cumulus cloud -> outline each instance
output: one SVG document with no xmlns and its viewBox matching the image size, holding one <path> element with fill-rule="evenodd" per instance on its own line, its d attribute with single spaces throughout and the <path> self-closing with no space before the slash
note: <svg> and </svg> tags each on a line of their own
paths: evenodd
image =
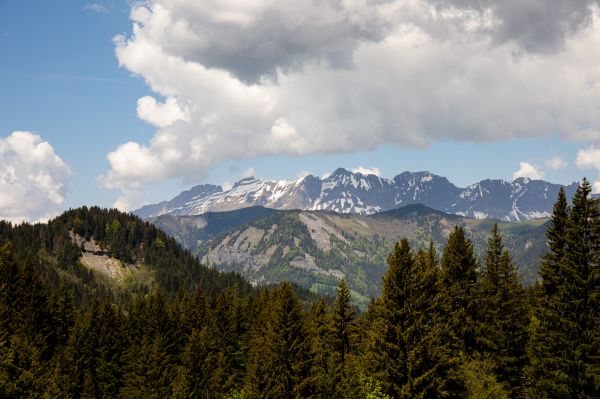
<svg viewBox="0 0 600 399">
<path fill-rule="evenodd" d="M 588 148 L 579 150 L 577 154 L 576 161 L 576 166 L 582 169 L 593 168 L 600 172 L 600 149 L 592 145 Z"/>
<path fill-rule="evenodd" d="M 70 172 L 68 167 L 62 159 L 56 155 L 51 145 L 39 136 L 30 132 L 22 131 L 17 131 L 4 138 L 0 138 L 0 218 L 16 222 L 25 221 L 36 221 L 52 217 L 61 209 L 67 190 L 67 183 Z"/>
<path fill-rule="evenodd" d="M 600 149 L 592 145 L 586 149 L 582 149 L 578 151 L 575 164 L 581 169 L 595 169 L 596 173 L 600 173 Z M 593 184 L 593 193 L 600 193 L 600 181 L 595 181 Z"/>
<path fill-rule="evenodd" d="M 311 154 L 344 153 L 373 149 L 383 144 L 423 147 L 440 140 L 477 142 L 527 137 L 542 137 L 553 131 L 564 138 L 583 137 L 600 140 L 600 83 L 600 75 L 594 55 L 600 47 L 599 8 L 595 2 L 574 0 L 547 1 L 389 0 L 309 0 L 305 1 L 233 0 L 153 0 L 135 3 L 131 12 L 133 34 L 115 37 L 116 54 L 121 66 L 144 80 L 156 96 L 167 99 L 162 104 L 147 96 L 138 103 L 139 116 L 159 128 L 149 143 L 124 143 L 108 155 L 110 169 L 101 179 L 106 186 L 135 191 L 134 184 L 170 178 L 202 177 L 219 162 L 278 154 L 301 156 Z"/>
<path fill-rule="evenodd" d="M 365 175 L 369 175 L 370 174 L 378 176 L 382 175 L 381 174 L 381 170 L 378 168 L 373 166 L 373 167 L 368 168 L 368 167 L 359 166 L 357 167 L 352 169 L 353 174 L 354 173 L 361 173 Z"/>
<path fill-rule="evenodd" d="M 458 18 L 464 18 L 465 14 L 473 13 L 481 19 L 488 19 L 488 23 L 474 26 L 473 29 L 492 38 L 495 42 L 502 43 L 509 41 L 515 41 L 523 50 L 535 52 L 548 52 L 563 48 L 570 36 L 582 29 L 586 28 L 592 23 L 594 6 L 598 4 L 598 0 L 450 0 L 429 0 L 430 4 L 434 5 L 438 11 L 448 13 Z"/>
<path fill-rule="evenodd" d="M 568 164 L 561 156 L 557 155 L 555 155 L 545 161 L 545 165 L 549 168 L 553 170 L 560 170 L 565 168 Z"/>
<path fill-rule="evenodd" d="M 544 177 L 544 172 L 531 164 L 527 162 L 519 162 L 520 167 L 517 171 L 513 173 L 513 180 L 520 178 L 528 178 L 534 180 L 542 180 Z"/>
<path fill-rule="evenodd" d="M 167 98 L 164 103 L 157 102 L 155 98 L 150 96 L 145 96 L 137 100 L 137 114 L 139 118 L 157 127 L 162 128 L 170 125 L 179 120 L 189 122 L 189 113 L 186 109 L 179 106 L 174 98 Z"/>
<path fill-rule="evenodd" d="M 353 51 L 364 41 L 381 39 L 385 24 L 377 14 L 377 8 L 368 8 L 356 1 L 343 2 L 338 0 L 278 1 L 262 0 L 238 0 L 170 1 L 158 0 L 151 2 L 150 7 L 140 6 L 134 7 L 131 14 L 133 20 L 142 30 L 145 38 L 168 53 L 207 67 L 230 71 L 243 81 L 253 84 L 263 78 L 276 79 L 278 72 L 300 70 L 306 65 L 312 63 L 322 63 L 334 68 L 346 68 L 352 65 Z"/>
<path fill-rule="evenodd" d="M 250 167 L 251 168 L 246 169 L 242 175 L 242 179 L 243 178 L 255 177 L 256 174 L 254 168 Z"/>
</svg>

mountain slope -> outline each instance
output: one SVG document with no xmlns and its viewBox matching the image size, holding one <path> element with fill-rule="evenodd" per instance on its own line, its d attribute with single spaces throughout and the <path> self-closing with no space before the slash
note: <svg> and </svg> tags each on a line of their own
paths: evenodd
<svg viewBox="0 0 600 399">
<path fill-rule="evenodd" d="M 137 293 L 144 293 L 159 287 L 166 295 L 173 295 L 180 290 L 190 290 L 200 287 L 208 293 L 217 292 L 229 287 L 236 287 L 243 291 L 251 287 L 237 274 L 223 274 L 201 265 L 197 258 L 172 238 L 159 229 L 135 216 L 114 210 L 84 207 L 68 211 L 45 224 L 23 224 L 16 226 L 0 220 L 0 244 L 9 243 L 15 256 L 19 261 L 31 264 L 44 279 L 46 284 L 55 287 L 64 286 L 74 293 L 75 299 L 84 303 L 88 302 L 96 296 L 107 297 L 116 302 L 124 302 Z"/>
<path fill-rule="evenodd" d="M 549 216 L 560 186 L 543 181 L 520 178 L 510 182 L 499 180 L 484 180 L 464 188 L 459 188 L 443 177 L 427 172 L 404 172 L 389 180 L 372 174 L 354 173 L 340 167 L 325 179 L 310 175 L 288 181 L 263 181 L 250 177 L 237 182 L 229 191 L 223 191 L 219 186 L 205 185 L 197 186 L 168 201 L 146 206 L 134 212 L 141 217 L 147 219 L 163 215 L 182 216 L 234 210 L 255 206 L 286 210 L 326 210 L 341 213 L 372 214 L 410 204 L 420 203 L 444 212 L 476 218 L 492 218 L 508 221 L 520 221 Z M 569 198 L 574 194 L 577 183 L 565 187 Z"/>
<path fill-rule="evenodd" d="M 494 220 L 480 220 L 441 212 L 419 204 L 412 204 L 396 209 L 371 215 L 341 214 L 325 211 L 277 211 L 264 209 L 265 215 L 261 217 L 259 208 L 251 208 L 251 214 L 246 215 L 248 223 L 230 223 L 229 228 L 213 235 L 214 229 L 209 224 L 194 230 L 192 221 L 206 216 L 163 216 L 158 218 L 163 229 L 170 234 L 174 234 L 183 242 L 188 242 L 190 249 L 195 249 L 202 260 L 218 270 L 239 272 L 256 285 L 290 280 L 317 292 L 332 293 L 340 277 L 344 277 L 354 292 L 355 298 L 362 298 L 363 304 L 371 297 L 379 294 L 381 277 L 387 267 L 386 260 L 395 243 L 402 237 L 407 237 L 415 247 L 426 247 L 432 238 L 438 251 L 442 250 L 449 234 L 456 224 L 463 227 L 467 235 L 474 243 L 477 253 L 481 256 Z M 519 223 L 500 222 L 500 227 L 505 237 L 506 246 L 513 252 L 525 284 L 530 284 L 536 279 L 539 266 L 539 256 L 546 251 L 545 233 L 547 220 L 536 220 Z M 217 217 L 221 220 L 232 220 L 234 212 L 225 212 Z M 170 224 L 164 223 L 167 217 Z"/>
</svg>

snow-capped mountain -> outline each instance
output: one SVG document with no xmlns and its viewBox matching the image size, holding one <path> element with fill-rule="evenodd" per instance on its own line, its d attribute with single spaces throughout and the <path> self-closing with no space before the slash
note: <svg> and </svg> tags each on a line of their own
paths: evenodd
<svg viewBox="0 0 600 399">
<path fill-rule="evenodd" d="M 484 180 L 464 188 L 457 187 L 444 177 L 427 172 L 404 172 L 389 180 L 372 174 L 356 173 L 340 168 L 324 179 L 310 175 L 292 180 L 258 180 L 253 177 L 246 178 L 236 183 L 230 190 L 224 191 L 221 187 L 212 185 L 200 185 L 182 193 L 172 200 L 145 206 L 134 212 L 144 219 L 167 214 L 174 215 L 194 215 L 217 211 L 228 211 L 257 205 L 277 209 L 325 210 L 341 213 L 352 213 L 369 214 L 397 208 L 408 204 L 419 203 L 444 212 L 478 218 L 495 218 L 510 221 L 517 221 L 549 216 L 561 185 L 521 177 L 511 182 L 499 180 Z M 569 199 L 576 190 L 577 182 L 565 187 Z"/>
</svg>

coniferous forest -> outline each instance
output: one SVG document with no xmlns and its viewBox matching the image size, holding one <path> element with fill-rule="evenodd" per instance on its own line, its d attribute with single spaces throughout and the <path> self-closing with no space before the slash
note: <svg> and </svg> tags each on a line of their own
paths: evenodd
<svg viewBox="0 0 600 399">
<path fill-rule="evenodd" d="M 471 243 L 457 226 L 440 254 L 432 247 L 412 248 L 406 239 L 399 240 L 388 259 L 389 268 L 383 278 L 381 296 L 372 300 L 367 311 L 360 313 L 352 304 L 350 290 L 342 279 L 335 298 L 318 297 L 292 284 L 253 288 L 235 273 L 223 274 L 201 265 L 196 258 L 155 227 L 131 215 L 98 208 L 82 208 L 70 211 L 44 225 L 0 223 L 0 398 L 448 398 L 600 398 L 600 208 L 589 183 L 584 179 L 569 206 L 564 191 L 559 193 L 548 232 L 548 253 L 542 258 L 539 284 L 528 290 L 521 285 L 511 255 L 504 247 L 497 226 L 490 233 L 485 258 L 477 260 Z M 77 244 L 77 238 L 98 243 L 103 253 L 144 271 L 144 277 L 119 284 L 101 278 L 80 263 L 84 243 Z"/>
</svg>

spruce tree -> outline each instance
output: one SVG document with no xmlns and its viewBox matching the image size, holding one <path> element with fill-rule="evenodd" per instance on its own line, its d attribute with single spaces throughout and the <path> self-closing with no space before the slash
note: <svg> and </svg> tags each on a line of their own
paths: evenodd
<svg viewBox="0 0 600 399">
<path fill-rule="evenodd" d="M 585 398 L 600 397 L 600 278 L 600 212 L 597 200 L 591 196 L 592 188 L 590 183 L 584 178 L 573 198 L 566 238 L 568 250 L 565 255 L 565 260 L 562 264 L 562 272 L 564 276 L 562 310 L 565 323 L 565 343 L 568 348 L 563 365 L 566 369 L 570 393 L 574 397 Z"/>
<path fill-rule="evenodd" d="M 318 301 L 313 304 L 308 314 L 308 323 L 312 339 L 311 350 L 313 362 L 312 377 L 312 384 L 314 387 L 315 397 L 327 398 L 336 397 L 343 397 L 344 383 L 341 373 L 337 366 L 340 362 L 336 358 L 334 348 L 334 329 L 332 328 L 333 320 L 332 316 L 328 311 L 324 298 L 321 297 Z"/>
<path fill-rule="evenodd" d="M 440 336 L 444 343 L 443 348 L 446 373 L 440 382 L 445 397 L 459 398 L 466 396 L 466 389 L 465 382 L 459 371 L 460 365 L 471 360 L 477 348 L 477 339 L 480 327 L 477 310 L 477 292 L 476 288 L 478 264 L 474 256 L 472 243 L 465 236 L 463 229 L 457 226 L 449 236 L 447 244 L 443 252 L 440 264 L 440 292 L 439 296 L 442 322 L 443 326 L 440 332 Z"/>
<path fill-rule="evenodd" d="M 443 343 L 439 339 L 441 331 L 437 298 L 437 271 L 433 249 L 429 254 L 422 251 L 415 257 L 407 240 L 403 239 L 397 244 L 388 259 L 389 268 L 383 279 L 383 288 L 381 298 L 372 310 L 375 313 L 368 352 L 371 372 L 379 380 L 384 391 L 393 397 L 404 398 L 422 397 L 433 398 L 444 396 L 445 355 Z"/>
<path fill-rule="evenodd" d="M 311 341 L 301 305 L 290 283 L 285 283 L 274 293 L 270 317 L 268 319 L 262 336 L 255 337 L 252 353 L 248 385 L 245 391 L 247 397 L 294 399 L 310 396 L 313 387 L 311 383 L 312 379 L 310 373 L 312 368 Z"/>
<path fill-rule="evenodd" d="M 598 314 L 600 292 L 598 273 L 600 234 L 600 217 L 597 201 L 591 197 L 591 184 L 584 178 L 574 195 L 571 208 L 567 208 L 566 197 L 562 189 L 554 207 L 552 224 L 548 231 L 549 253 L 543 259 L 541 273 L 542 281 L 538 291 L 537 302 L 532 327 L 532 337 L 530 343 L 531 366 L 529 372 L 534 396 L 546 398 L 593 398 L 600 397 L 600 325 Z"/>
<path fill-rule="evenodd" d="M 466 238 L 463 229 L 457 226 L 449 236 L 447 244 L 442 254 L 440 271 L 441 291 L 441 299 L 444 313 L 447 331 L 450 336 L 457 351 L 461 351 L 468 355 L 473 354 L 476 348 L 476 342 L 478 323 L 477 319 L 476 296 L 475 286 L 477 282 L 477 273 L 478 265 L 474 256 L 472 243 Z"/>
<path fill-rule="evenodd" d="M 481 349 L 484 355 L 491 356 L 495 364 L 493 369 L 500 383 L 505 383 L 510 389 L 512 397 L 521 397 L 523 393 L 524 379 L 524 369 L 527 363 L 527 347 L 529 320 L 529 311 L 525 291 L 520 283 L 515 265 L 509 252 L 504 247 L 497 223 L 492 229 L 488 242 L 484 267 L 479 284 L 479 306 L 481 331 L 479 339 Z"/>
<path fill-rule="evenodd" d="M 160 399 L 172 396 L 172 385 L 174 378 L 174 369 L 171 361 L 171 357 L 168 352 L 164 338 L 160 335 L 152 336 L 144 336 L 141 341 L 140 345 L 130 346 L 125 356 L 127 360 L 126 366 L 124 370 L 123 385 L 119 395 L 124 398 L 145 398 Z"/>
<path fill-rule="evenodd" d="M 177 376 L 174 383 L 173 394 L 174 398 L 195 398 L 208 397 L 210 394 L 210 377 L 211 379 L 213 361 L 211 361 L 212 356 L 211 351 L 213 348 L 212 341 L 215 339 L 209 335 L 207 327 L 200 331 L 193 329 L 184 351 L 181 356 L 181 365 L 177 371 Z"/>
<path fill-rule="evenodd" d="M 341 279 L 337 290 L 337 294 L 334 309 L 334 326 L 335 348 L 339 354 L 340 358 L 338 366 L 341 373 L 345 374 L 346 357 L 352 349 L 351 341 L 351 337 L 353 333 L 353 322 L 356 314 L 351 304 L 351 296 L 350 291 L 344 279 Z"/>
</svg>

